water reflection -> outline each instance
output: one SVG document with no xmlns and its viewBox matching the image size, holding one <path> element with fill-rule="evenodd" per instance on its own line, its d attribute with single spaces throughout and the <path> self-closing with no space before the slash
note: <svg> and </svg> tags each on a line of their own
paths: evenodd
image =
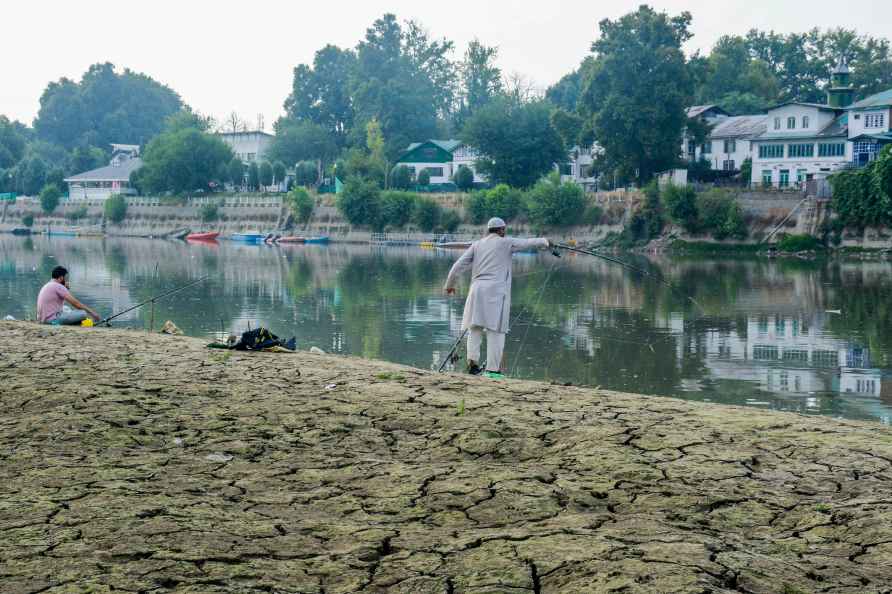
<svg viewBox="0 0 892 594">
<path fill-rule="evenodd" d="M 506 351 L 506 365 L 513 375 L 654 394 L 890 422 L 892 387 L 888 382 L 892 313 L 889 306 L 892 267 L 885 263 L 781 262 L 758 260 L 641 260 L 636 265 L 659 269 L 679 290 L 628 273 L 622 268 L 585 256 L 521 255 L 516 259 L 511 331 Z M 262 324 L 282 335 L 296 335 L 301 347 L 317 346 L 330 352 L 385 359 L 425 368 L 437 366 L 459 332 L 463 301 L 443 295 L 441 286 L 456 254 L 417 249 L 335 245 L 278 247 L 137 240 L 2 237 L 0 241 L 0 316 L 32 317 L 37 293 L 55 264 L 69 267 L 75 294 L 110 314 L 209 273 L 210 280 L 156 305 L 156 325 L 169 318 L 191 335 L 212 337 Z M 122 316 L 123 325 L 147 328 L 150 312 L 144 309 Z"/>
</svg>

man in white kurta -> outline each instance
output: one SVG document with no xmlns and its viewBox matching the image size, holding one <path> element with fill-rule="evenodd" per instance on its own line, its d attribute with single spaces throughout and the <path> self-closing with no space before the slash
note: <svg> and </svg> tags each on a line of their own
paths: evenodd
<svg viewBox="0 0 892 594">
<path fill-rule="evenodd" d="M 463 315 L 462 330 L 468 330 L 468 368 L 471 373 L 480 373 L 479 363 L 483 331 L 487 333 L 487 349 L 486 372 L 493 374 L 500 374 L 506 335 L 509 329 L 512 271 L 512 254 L 519 251 L 548 248 L 550 244 L 546 238 L 523 239 L 506 237 L 506 225 L 502 219 L 494 218 L 487 223 L 488 234 L 472 244 L 455 263 L 449 273 L 445 287 L 448 294 L 454 293 L 456 281 L 461 273 L 470 267 L 472 280 Z"/>
</svg>

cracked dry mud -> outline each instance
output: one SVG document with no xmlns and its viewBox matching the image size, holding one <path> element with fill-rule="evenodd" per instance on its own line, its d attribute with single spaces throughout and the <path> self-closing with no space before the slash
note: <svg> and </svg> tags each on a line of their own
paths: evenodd
<svg viewBox="0 0 892 594">
<path fill-rule="evenodd" d="M 883 426 L 534 383 L 441 375 L 379 362 L 320 355 L 231 353 L 208 350 L 200 340 L 111 330 L 55 329 L 24 323 L 0 323 L 0 589 L 4 593 L 134 592 L 469 593 L 522 592 L 714 592 L 789 593 L 892 592 L 892 432 Z"/>
</svg>

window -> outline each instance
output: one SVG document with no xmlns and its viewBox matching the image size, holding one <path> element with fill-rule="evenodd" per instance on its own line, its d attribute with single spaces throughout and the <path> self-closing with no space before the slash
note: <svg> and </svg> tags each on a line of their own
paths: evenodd
<svg viewBox="0 0 892 594">
<path fill-rule="evenodd" d="M 784 145 L 780 144 L 767 144 L 759 146 L 759 159 L 776 159 L 784 157 Z"/>
<path fill-rule="evenodd" d="M 807 180 L 807 170 L 805 169 L 797 169 L 797 182 L 801 184 Z"/>
<path fill-rule="evenodd" d="M 791 130 L 796 128 L 796 118 L 792 116 L 787 118 L 787 129 Z"/>
<path fill-rule="evenodd" d="M 810 143 L 808 144 L 791 144 L 788 148 L 788 156 L 791 158 L 814 157 L 814 145 Z"/>
<path fill-rule="evenodd" d="M 765 345 L 755 345 L 753 352 L 753 359 L 758 360 L 775 360 L 779 359 L 779 350 L 777 346 Z"/>
<path fill-rule="evenodd" d="M 872 141 L 860 141 L 854 143 L 853 149 L 855 154 L 872 153 L 877 153 L 877 144 Z"/>
<path fill-rule="evenodd" d="M 724 153 L 728 154 L 736 152 L 736 139 L 726 139 L 724 142 Z"/>
<path fill-rule="evenodd" d="M 779 185 L 781 188 L 789 186 L 790 170 L 780 170 Z"/>
<path fill-rule="evenodd" d="M 425 148 L 421 150 L 422 157 L 426 160 L 433 160 L 437 158 L 438 154 L 436 148 Z"/>
<path fill-rule="evenodd" d="M 567 176 L 572 175 L 572 168 L 570 163 L 563 163 L 559 165 L 559 171 L 560 175 Z"/>
<path fill-rule="evenodd" d="M 694 159 L 695 158 L 696 150 L 696 145 L 695 141 L 689 139 L 688 144 L 688 155 L 690 159 Z"/>
<path fill-rule="evenodd" d="M 444 177 L 444 167 L 429 167 L 425 170 L 427 170 L 431 178 L 436 177 Z"/>
<path fill-rule="evenodd" d="M 701 153 L 705 155 L 713 153 L 712 152 L 712 143 L 711 141 L 707 141 L 702 147 Z"/>
<path fill-rule="evenodd" d="M 776 130 L 780 130 L 781 128 L 781 118 L 779 117 L 775 117 L 774 122 L 774 129 Z"/>
<path fill-rule="evenodd" d="M 885 113 L 869 113 L 865 115 L 864 124 L 865 128 L 885 128 Z"/>
<path fill-rule="evenodd" d="M 802 121 L 802 128 L 804 129 L 808 129 L 810 125 L 810 120 L 809 116 L 803 116 Z"/>
<path fill-rule="evenodd" d="M 733 160 L 726 160 L 724 161 L 723 162 L 723 170 L 726 171 L 735 171 L 735 161 Z"/>
<path fill-rule="evenodd" d="M 822 143 L 818 145 L 818 153 L 819 157 L 838 157 L 845 156 L 845 143 Z"/>
<path fill-rule="evenodd" d="M 762 170 L 762 184 L 766 186 L 772 185 L 773 179 L 773 174 L 772 170 Z M 767 321 L 766 324 L 767 326 Z"/>
</svg>

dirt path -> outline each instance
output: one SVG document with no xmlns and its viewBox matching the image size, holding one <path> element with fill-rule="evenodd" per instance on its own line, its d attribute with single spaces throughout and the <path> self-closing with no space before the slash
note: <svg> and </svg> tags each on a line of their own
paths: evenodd
<svg viewBox="0 0 892 594">
<path fill-rule="evenodd" d="M 455 593 L 646 592 L 871 593 L 892 591 L 892 430 L 876 425 L 523 382 L 505 382 L 430 373 L 383 363 L 311 354 L 242 354 L 207 350 L 202 341 L 112 330 L 55 329 L 23 323 L 0 323 L 0 589 L 4 594 L 96 592 L 348 592 Z"/>
</svg>

